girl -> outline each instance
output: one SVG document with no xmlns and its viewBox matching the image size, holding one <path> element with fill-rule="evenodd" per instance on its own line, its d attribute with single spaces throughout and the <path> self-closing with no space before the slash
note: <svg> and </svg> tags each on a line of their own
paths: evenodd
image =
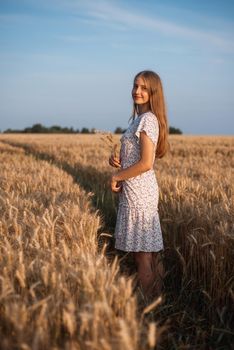
<svg viewBox="0 0 234 350">
<path fill-rule="evenodd" d="M 115 248 L 125 251 L 132 252 L 137 266 L 137 274 L 145 296 L 150 296 L 153 290 L 154 281 L 157 294 L 161 293 L 163 269 L 159 252 L 164 249 L 160 222 L 158 212 L 158 201 L 159 195 L 157 182 L 153 168 L 155 158 L 162 158 L 168 149 L 168 126 L 162 84 L 159 76 L 154 71 L 142 71 L 135 76 L 132 90 L 133 106 L 133 110 L 132 121 L 128 128 L 121 138 L 121 142 L 120 159 L 112 155 L 109 159 L 109 164 L 114 167 L 122 169 L 112 175 L 111 180 L 111 188 L 113 192 L 119 193 L 119 204 L 115 232 Z"/>
</svg>

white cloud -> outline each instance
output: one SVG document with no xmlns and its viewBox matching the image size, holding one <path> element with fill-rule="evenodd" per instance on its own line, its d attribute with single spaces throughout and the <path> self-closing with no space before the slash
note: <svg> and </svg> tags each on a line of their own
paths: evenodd
<svg viewBox="0 0 234 350">
<path fill-rule="evenodd" d="M 165 35 L 185 39 L 198 41 L 204 44 L 208 47 L 212 46 L 225 52 L 234 52 L 234 44 L 233 40 L 229 39 L 229 32 L 226 37 L 218 34 L 215 30 L 209 32 L 205 30 L 197 29 L 168 20 L 156 16 L 137 13 L 135 9 L 131 10 L 117 5 L 117 2 L 109 1 L 101 1 L 85 0 L 87 1 L 60 0 L 59 2 L 60 6 L 64 6 L 76 12 L 77 15 L 81 16 L 86 16 L 86 21 L 91 19 L 97 22 L 95 23 L 101 25 L 105 23 L 112 27 L 116 25 L 123 29 L 145 30 L 149 30 L 164 34 Z"/>
<path fill-rule="evenodd" d="M 84 1 L 80 0 L 50 0 L 50 2 L 44 1 L 42 0 L 39 6 L 53 14 L 53 10 L 62 11 L 64 15 L 69 14 L 73 15 L 70 21 L 75 20 L 86 25 L 90 24 L 91 26 L 104 25 L 111 30 L 116 29 L 121 31 L 132 30 L 147 30 L 165 35 L 174 38 L 179 38 L 199 42 L 208 48 L 215 48 L 220 50 L 225 53 L 234 53 L 234 42 L 230 38 L 230 33 L 224 33 L 222 30 L 222 36 L 216 28 L 211 31 L 193 28 L 173 21 L 158 17 L 152 14 L 150 15 L 144 14 L 137 12 L 135 8 L 131 9 L 128 3 L 128 7 L 119 5 L 120 2 L 108 0 L 110 1 L 100 0 L 101 1 L 88 0 Z M 0 15 L 0 21 L 8 22 L 17 21 L 30 21 L 37 15 L 19 14 L 12 14 L 4 14 Z M 67 40 L 74 41 L 78 40 L 78 38 L 73 38 L 68 36 Z M 25 0 L 29 3 L 32 4 L 32 0 Z"/>
</svg>

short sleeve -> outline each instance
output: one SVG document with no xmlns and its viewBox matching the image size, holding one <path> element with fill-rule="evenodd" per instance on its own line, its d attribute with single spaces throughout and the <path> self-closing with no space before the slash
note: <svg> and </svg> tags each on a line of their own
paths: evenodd
<svg viewBox="0 0 234 350">
<path fill-rule="evenodd" d="M 146 113 L 140 117 L 140 121 L 136 131 L 135 134 L 137 137 L 137 142 L 139 143 L 140 136 L 140 132 L 143 131 L 145 131 L 147 135 L 152 141 L 155 145 L 157 144 L 159 133 L 159 128 L 158 121 L 155 115 L 151 113 Z"/>
</svg>

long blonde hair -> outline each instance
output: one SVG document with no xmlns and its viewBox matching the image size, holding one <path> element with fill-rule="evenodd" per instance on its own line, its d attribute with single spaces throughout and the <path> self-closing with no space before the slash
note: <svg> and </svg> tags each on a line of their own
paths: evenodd
<svg viewBox="0 0 234 350">
<path fill-rule="evenodd" d="M 161 80 L 158 74 L 152 71 L 146 70 L 140 72 L 135 76 L 134 81 L 139 77 L 143 78 L 144 81 L 149 94 L 150 109 L 157 119 L 159 124 L 159 135 L 155 155 L 156 158 L 162 158 L 166 153 L 169 148 L 168 135 L 169 134 L 167 117 L 163 89 Z M 131 118 L 135 119 L 135 117 L 138 113 L 137 112 L 137 106 L 134 102 L 133 107 L 133 112 Z"/>
</svg>

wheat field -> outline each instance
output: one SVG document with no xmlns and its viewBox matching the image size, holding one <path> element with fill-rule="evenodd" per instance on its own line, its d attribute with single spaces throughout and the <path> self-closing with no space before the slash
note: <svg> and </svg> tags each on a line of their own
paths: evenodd
<svg viewBox="0 0 234 350">
<path fill-rule="evenodd" d="M 166 156 L 155 163 L 155 170 L 160 190 L 159 211 L 165 246 L 163 257 L 166 273 L 164 281 L 164 293 L 148 305 L 135 282 L 136 268 L 130 254 L 115 250 L 113 234 L 118 204 L 118 195 L 111 193 L 109 185 L 110 174 L 114 171 L 108 164 L 108 157 L 113 148 L 119 149 L 119 135 L 72 135 L 46 135 L 0 134 L 0 251 L 0 339 L 2 349 L 75 349 L 107 350 L 188 349 L 231 349 L 233 338 L 233 314 L 231 310 L 234 296 L 233 287 L 234 277 L 233 260 L 234 254 L 233 197 L 234 137 L 170 135 L 170 150 Z"/>
</svg>

